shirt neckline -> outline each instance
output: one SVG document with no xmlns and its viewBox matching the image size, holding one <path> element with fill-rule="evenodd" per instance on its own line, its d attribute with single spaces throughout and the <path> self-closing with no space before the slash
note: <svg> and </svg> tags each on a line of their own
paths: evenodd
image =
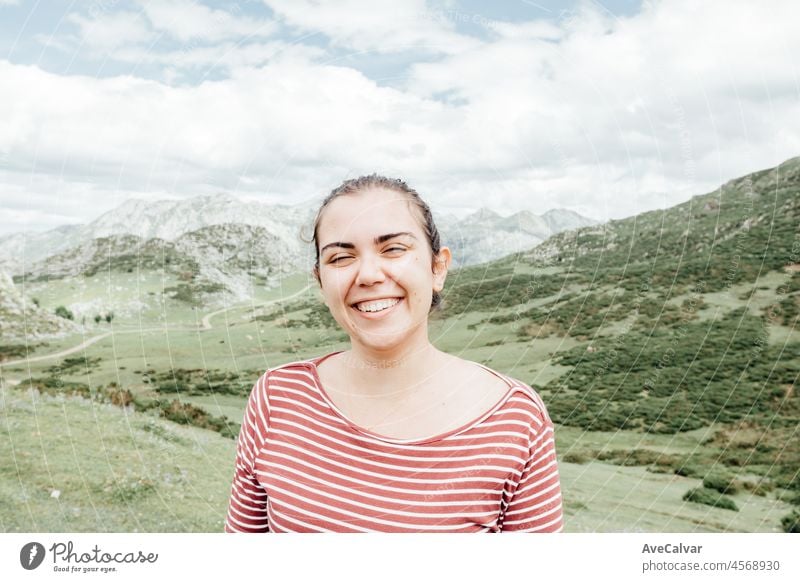
<svg viewBox="0 0 800 582">
<path fill-rule="evenodd" d="M 380 434 L 362 427 L 353 421 L 338 408 L 329 396 L 323 385 L 317 369 L 318 364 L 330 357 L 344 352 L 341 350 L 302 362 L 311 369 L 313 379 L 316 387 L 326 403 L 337 416 L 356 432 L 380 441 L 392 444 L 418 445 L 436 442 L 466 431 L 479 425 L 503 406 L 520 387 L 518 383 L 514 383 L 507 377 L 479 363 L 468 360 L 467 361 L 488 371 L 505 382 L 509 387 L 500 400 L 479 416 L 461 426 L 442 433 L 427 437 L 411 439 L 401 439 Z"/>
</svg>

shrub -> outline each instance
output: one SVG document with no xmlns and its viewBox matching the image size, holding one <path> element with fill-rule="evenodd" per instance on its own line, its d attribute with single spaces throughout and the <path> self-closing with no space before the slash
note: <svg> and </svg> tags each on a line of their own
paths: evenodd
<svg viewBox="0 0 800 582">
<path fill-rule="evenodd" d="M 75 315 L 63 305 L 59 305 L 55 310 L 55 315 L 69 320 L 73 320 Z"/>
<path fill-rule="evenodd" d="M 54 376 L 81 374 L 86 373 L 89 369 L 98 367 L 102 360 L 101 358 L 95 358 L 83 356 L 77 357 L 67 357 L 61 362 L 44 370 Z"/>
<path fill-rule="evenodd" d="M 723 494 L 734 494 L 738 491 L 738 487 L 736 481 L 731 475 L 717 472 L 718 473 L 710 473 L 703 479 L 703 486 L 706 488 L 713 489 Z"/>
<path fill-rule="evenodd" d="M 588 456 L 584 452 L 576 451 L 575 452 L 571 451 L 564 454 L 563 459 L 564 462 L 580 464 L 584 464 L 590 460 Z"/>
<path fill-rule="evenodd" d="M 742 487 L 746 490 L 750 491 L 752 494 L 764 497 L 768 495 L 768 493 L 774 490 L 775 486 L 772 482 L 765 479 L 762 479 L 756 482 L 745 481 L 741 483 Z"/>
<path fill-rule="evenodd" d="M 738 508 L 732 499 L 712 490 L 700 488 L 695 488 L 690 490 L 683 496 L 682 500 L 698 503 L 729 510 L 738 511 Z"/>
<path fill-rule="evenodd" d="M 179 382 L 168 382 L 160 384 L 156 387 L 156 391 L 160 393 L 188 393 L 191 387 L 186 384 Z"/>
<path fill-rule="evenodd" d="M 781 521 L 781 524 L 784 532 L 789 533 L 800 533 L 800 514 L 797 510 L 793 510 L 791 513 L 783 517 Z"/>
<path fill-rule="evenodd" d="M 236 439 L 240 429 L 240 424 L 228 420 L 226 416 L 214 417 L 203 409 L 188 403 L 183 403 L 177 400 L 170 401 L 158 399 L 145 402 L 134 397 L 133 404 L 137 410 L 143 410 L 157 409 L 160 416 L 178 424 L 185 424 L 218 432 L 222 436 L 227 438 Z"/>
<path fill-rule="evenodd" d="M 643 449 L 622 450 L 618 449 L 607 451 L 603 451 L 597 455 L 598 460 L 605 461 L 618 465 L 629 466 L 637 466 L 654 465 L 661 468 L 671 467 L 681 462 L 678 457 L 653 450 Z"/>
<path fill-rule="evenodd" d="M 675 474 L 682 476 L 689 477 L 698 477 L 702 475 L 704 471 L 702 468 L 694 464 L 683 464 L 674 470 Z"/>
<path fill-rule="evenodd" d="M 115 386 L 111 386 L 106 391 L 106 396 L 113 406 L 126 407 L 134 402 L 134 398 L 130 390 L 120 388 Z"/>
<path fill-rule="evenodd" d="M 37 390 L 42 394 L 47 394 L 53 396 L 61 395 L 68 396 L 79 396 L 85 398 L 92 398 L 94 393 L 90 387 L 86 384 L 75 382 L 65 381 L 58 377 L 42 377 L 40 378 L 30 378 L 22 381 L 16 386 L 21 389 L 33 389 Z"/>
<path fill-rule="evenodd" d="M 16 345 L 0 345 L 0 361 L 8 360 L 12 359 L 25 357 L 28 351 L 32 351 L 31 348 L 23 344 Z"/>
<path fill-rule="evenodd" d="M 674 472 L 672 468 L 667 466 L 661 465 L 655 464 L 657 465 L 650 465 L 646 467 L 646 471 L 657 474 L 670 474 Z"/>
</svg>

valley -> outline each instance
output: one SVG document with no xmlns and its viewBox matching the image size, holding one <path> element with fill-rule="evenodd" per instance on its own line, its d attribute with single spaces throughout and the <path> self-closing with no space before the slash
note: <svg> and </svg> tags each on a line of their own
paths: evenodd
<svg viewBox="0 0 800 582">
<path fill-rule="evenodd" d="M 440 349 L 496 369 L 530 384 L 541 394 L 555 423 L 568 531 L 780 532 L 800 529 L 800 398 L 796 389 L 800 363 L 800 158 L 742 178 L 673 208 L 558 233 L 536 247 L 451 271 L 444 293 L 444 308 L 431 319 L 430 338 Z M 58 335 L 4 335 L 0 352 L 0 423 L 8 437 L 0 440 L 0 499 L 3 531 L 220 531 L 226 508 L 239 424 L 252 383 L 270 366 L 347 348 L 347 340 L 324 307 L 311 274 L 300 270 L 265 279 L 221 256 L 217 262 L 230 271 L 215 282 L 240 281 L 247 294 L 203 292 L 202 269 L 175 268 L 175 263 L 129 253 L 61 277 L 45 270 L 15 276 L 17 300 L 52 317 L 60 306 L 69 311 L 73 328 Z"/>
</svg>

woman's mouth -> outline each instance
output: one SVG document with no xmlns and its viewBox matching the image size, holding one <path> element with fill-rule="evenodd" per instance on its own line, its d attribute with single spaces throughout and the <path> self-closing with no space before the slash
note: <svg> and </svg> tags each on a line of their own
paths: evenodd
<svg viewBox="0 0 800 582">
<path fill-rule="evenodd" d="M 403 297 L 390 298 L 360 302 L 352 305 L 353 309 L 354 309 L 363 315 L 368 316 L 381 314 L 390 310 L 402 301 Z"/>
</svg>

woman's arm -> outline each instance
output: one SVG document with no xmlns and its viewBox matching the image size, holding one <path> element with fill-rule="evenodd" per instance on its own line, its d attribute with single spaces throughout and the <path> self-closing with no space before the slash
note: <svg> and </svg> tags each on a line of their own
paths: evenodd
<svg viewBox="0 0 800 582">
<path fill-rule="evenodd" d="M 562 502 L 554 439 L 553 424 L 541 403 L 541 425 L 533 428 L 529 450 L 529 457 L 516 488 L 504 513 L 502 531 L 541 532 L 560 532 L 563 528 Z"/>
<path fill-rule="evenodd" d="M 230 500 L 224 532 L 260 533 L 269 531 L 269 524 L 267 514 L 267 493 L 255 477 L 254 468 L 255 458 L 263 444 L 267 428 L 268 410 L 267 391 L 268 373 L 258 379 L 249 397 L 237 443 L 237 452 Z"/>
</svg>

